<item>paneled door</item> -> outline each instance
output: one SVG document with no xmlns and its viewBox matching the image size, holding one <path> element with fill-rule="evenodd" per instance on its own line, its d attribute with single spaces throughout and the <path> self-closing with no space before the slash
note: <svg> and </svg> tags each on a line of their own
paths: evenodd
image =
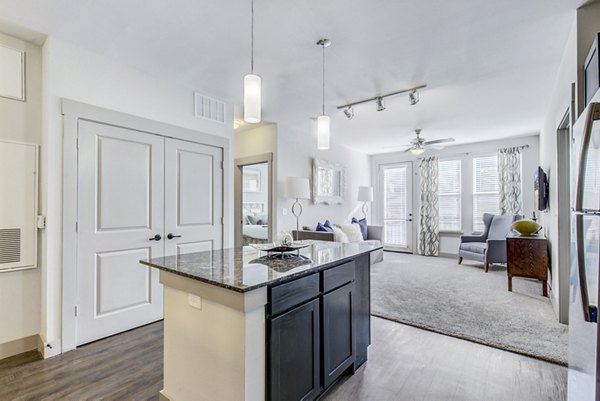
<svg viewBox="0 0 600 401">
<path fill-rule="evenodd" d="M 379 187 L 382 192 L 380 209 L 382 212 L 382 217 L 384 228 L 383 244 L 385 249 L 406 252 L 412 252 L 413 246 L 413 222 L 412 199 L 412 162 L 405 162 L 396 164 L 384 165 L 379 166 Z"/>
<path fill-rule="evenodd" d="M 223 149 L 175 139 L 165 138 L 165 255 L 172 255 L 218 249 L 222 247 L 223 226 L 221 219 L 223 215 L 222 206 L 223 188 L 222 184 L 223 180 L 222 150 Z"/>
<path fill-rule="evenodd" d="M 158 271 L 140 264 L 138 260 L 163 256 L 164 192 L 164 137 L 97 123 L 79 121 L 78 187 L 77 326 L 77 345 L 82 344 L 139 326 L 162 318 L 163 306 L 162 288 L 158 279 Z"/>
</svg>

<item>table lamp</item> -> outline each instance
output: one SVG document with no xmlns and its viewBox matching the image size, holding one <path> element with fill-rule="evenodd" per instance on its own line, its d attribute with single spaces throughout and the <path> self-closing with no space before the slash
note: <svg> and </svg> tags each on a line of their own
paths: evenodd
<svg viewBox="0 0 600 401">
<path fill-rule="evenodd" d="M 296 218 L 296 232 L 300 231 L 299 230 L 299 217 L 302 213 L 302 206 L 298 199 L 310 199 L 310 184 L 308 178 L 292 177 L 288 177 L 286 182 L 285 193 L 286 198 L 296 199 L 291 208 L 292 213 Z"/>
<path fill-rule="evenodd" d="M 364 215 L 365 220 L 367 216 L 368 207 L 367 202 L 372 202 L 373 200 L 373 188 L 369 186 L 359 186 L 358 189 L 358 194 L 357 199 L 359 202 L 363 202 L 362 211 Z"/>
</svg>

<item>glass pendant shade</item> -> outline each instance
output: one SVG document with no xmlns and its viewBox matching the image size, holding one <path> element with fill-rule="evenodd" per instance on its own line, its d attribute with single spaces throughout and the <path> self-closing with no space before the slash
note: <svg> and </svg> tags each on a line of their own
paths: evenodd
<svg viewBox="0 0 600 401">
<path fill-rule="evenodd" d="M 247 74 L 244 78 L 244 120 L 248 123 L 261 123 L 261 80 L 260 76 L 253 74 Z"/>
<path fill-rule="evenodd" d="M 419 148 L 414 148 L 410 149 L 410 152 L 414 155 L 418 155 L 422 154 L 425 150 L 424 148 L 418 147 Z"/>
<path fill-rule="evenodd" d="M 317 146 L 319 150 L 326 150 L 330 148 L 330 117 L 326 115 L 322 115 L 317 118 Z"/>
</svg>

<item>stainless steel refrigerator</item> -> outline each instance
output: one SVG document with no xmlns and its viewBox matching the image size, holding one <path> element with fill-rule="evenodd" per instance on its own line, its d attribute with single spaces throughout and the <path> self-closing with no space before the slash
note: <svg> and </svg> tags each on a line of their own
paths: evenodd
<svg viewBox="0 0 600 401">
<path fill-rule="evenodd" d="M 600 401 L 600 380 L 598 344 L 599 340 L 598 321 L 598 306 L 599 292 L 598 281 L 600 265 L 599 250 L 600 238 L 600 103 L 591 102 L 573 127 L 572 175 L 571 184 L 572 188 L 571 197 L 572 208 L 571 217 L 571 258 L 570 281 L 569 338 L 568 401 Z"/>
</svg>

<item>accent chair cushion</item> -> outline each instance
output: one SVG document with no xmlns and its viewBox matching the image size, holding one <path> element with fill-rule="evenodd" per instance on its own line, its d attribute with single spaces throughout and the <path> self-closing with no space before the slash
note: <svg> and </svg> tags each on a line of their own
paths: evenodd
<svg viewBox="0 0 600 401">
<path fill-rule="evenodd" d="M 486 251 L 487 244 L 483 242 L 467 242 L 460 245 L 460 249 L 466 251 L 478 254 L 480 254 L 484 255 Z"/>
<path fill-rule="evenodd" d="M 494 215 L 489 231 L 487 239 L 498 240 L 505 239 L 508 233 L 510 232 L 512 223 L 514 218 L 512 215 Z"/>
<path fill-rule="evenodd" d="M 362 234 L 363 240 L 367 240 L 367 227 L 368 227 L 366 218 L 365 218 L 358 220 L 354 217 L 352 219 L 352 224 L 358 224 L 360 228 Z"/>
</svg>

